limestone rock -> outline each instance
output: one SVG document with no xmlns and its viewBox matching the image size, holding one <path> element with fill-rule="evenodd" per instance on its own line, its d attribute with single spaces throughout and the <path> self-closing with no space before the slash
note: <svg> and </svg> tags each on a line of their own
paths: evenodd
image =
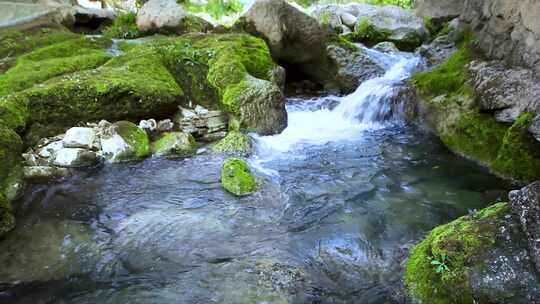
<svg viewBox="0 0 540 304">
<path fill-rule="evenodd" d="M 91 128 L 75 127 L 70 129 L 65 133 L 65 137 L 63 138 L 62 143 L 64 148 L 77 148 L 92 149 L 94 142 L 96 139 L 96 133 L 94 129 Z"/>
<path fill-rule="evenodd" d="M 55 153 L 53 163 L 55 166 L 64 167 L 77 167 L 90 166 L 95 164 L 98 160 L 96 153 L 84 149 L 76 148 L 63 148 Z"/>
<path fill-rule="evenodd" d="M 137 125 L 127 121 L 121 121 L 113 124 L 106 128 L 100 138 L 101 142 L 102 152 L 105 159 L 112 162 L 132 160 L 144 158 L 150 154 L 150 148 L 148 136 L 143 130 L 137 127 Z"/>
<path fill-rule="evenodd" d="M 224 188 L 231 193 L 237 196 L 243 196 L 248 195 L 252 193 L 256 190 L 257 186 L 256 181 L 251 172 L 249 167 L 245 161 L 241 159 L 237 158 L 228 158 L 224 163 L 221 170 L 221 183 Z"/>
<path fill-rule="evenodd" d="M 167 133 L 164 133 L 160 139 L 153 143 L 153 153 L 158 156 L 185 156 L 189 155 L 194 154 L 197 144 L 195 140 L 192 135 L 188 133 L 178 132 L 171 132 Z"/>
<path fill-rule="evenodd" d="M 509 196 L 511 209 L 515 217 L 518 218 L 522 228 L 527 238 L 529 252 L 535 264 L 538 271 L 540 271 L 540 182 L 535 182 L 521 189 L 510 192 Z"/>
</svg>

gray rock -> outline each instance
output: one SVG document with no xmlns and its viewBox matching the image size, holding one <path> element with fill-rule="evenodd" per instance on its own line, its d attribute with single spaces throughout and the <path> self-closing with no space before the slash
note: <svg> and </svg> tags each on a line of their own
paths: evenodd
<svg viewBox="0 0 540 304">
<path fill-rule="evenodd" d="M 185 156 L 193 154 L 195 152 L 197 145 L 195 140 L 192 135 L 188 133 L 178 132 L 170 132 L 162 135 L 153 145 L 153 153 L 158 156 Z"/>
<path fill-rule="evenodd" d="M 92 149 L 94 141 L 96 140 L 96 133 L 94 129 L 90 128 L 79 127 L 75 127 L 70 129 L 65 133 L 65 137 L 63 138 L 62 143 L 64 148 L 75 148 Z"/>
<path fill-rule="evenodd" d="M 49 143 L 44 146 L 43 147 L 38 149 L 38 155 L 41 157 L 46 158 L 50 158 L 54 156 L 57 152 L 63 148 L 63 143 L 61 140 L 57 140 Z"/>
<path fill-rule="evenodd" d="M 540 113 L 540 82 L 537 78 L 534 71 L 523 68 L 518 68 L 508 69 L 501 61 L 473 61 L 468 66 L 468 70 L 471 77 L 471 82 L 478 96 L 477 103 L 481 110 L 496 111 L 495 117 L 498 121 L 505 122 L 515 122 L 520 115 L 526 112 Z"/>
<path fill-rule="evenodd" d="M 385 53 L 394 53 L 399 52 L 399 50 L 393 42 L 380 42 L 373 47 L 374 50 Z"/>
<path fill-rule="evenodd" d="M 351 14 L 345 11 L 344 10 L 341 14 L 341 20 L 343 24 L 349 28 L 353 29 L 357 21 L 357 16 Z"/>
<path fill-rule="evenodd" d="M 166 120 L 162 120 L 157 123 L 157 131 L 162 132 L 167 132 L 172 131 L 172 130 L 174 126 L 173 121 L 172 123 L 171 119 L 164 119 Z"/>
<path fill-rule="evenodd" d="M 318 20 L 321 24 L 330 26 L 334 29 L 339 29 L 343 25 L 341 15 L 346 12 L 338 5 L 330 4 L 332 5 L 324 5 L 315 9 L 311 15 Z"/>
<path fill-rule="evenodd" d="M 418 49 L 418 53 L 424 57 L 431 66 L 440 64 L 444 62 L 454 54 L 457 50 L 456 45 L 449 39 L 448 35 L 441 35 L 434 39 L 431 43 L 423 45 Z"/>
<path fill-rule="evenodd" d="M 134 160 L 144 158 L 150 154 L 150 146 L 148 137 L 146 133 L 136 125 L 127 121 L 121 121 L 113 124 L 104 129 L 100 138 L 101 146 L 103 155 L 107 161 L 114 162 Z"/>
<path fill-rule="evenodd" d="M 526 235 L 529 252 L 538 271 L 540 271 L 540 180 L 521 189 L 510 192 L 509 196 L 511 209 L 515 217 L 518 218 L 521 225 L 521 229 Z"/>
<path fill-rule="evenodd" d="M 418 15 L 422 17 L 428 17 L 436 20 L 447 21 L 452 19 L 460 15 L 464 8 L 464 1 L 446 0 L 415 0 L 415 10 Z"/>
<path fill-rule="evenodd" d="M 77 148 L 63 148 L 55 153 L 53 163 L 55 166 L 64 167 L 79 167 L 90 166 L 96 164 L 98 160 L 97 154 L 91 151 L 83 149 Z"/>
<path fill-rule="evenodd" d="M 70 176 L 70 171 L 65 168 L 56 167 L 52 166 L 25 166 L 23 170 L 24 176 L 25 179 L 30 181 L 43 182 L 64 178 Z"/>
<path fill-rule="evenodd" d="M 534 136 L 536 140 L 540 141 L 540 115 L 539 113 L 533 120 L 531 124 L 528 129 L 529 132 Z"/>
<path fill-rule="evenodd" d="M 137 15 L 137 27 L 142 31 L 147 31 L 156 30 L 164 28 L 174 28 L 180 25 L 180 21 L 188 15 L 183 8 L 174 0 L 150 0 L 143 5 Z"/>
</svg>

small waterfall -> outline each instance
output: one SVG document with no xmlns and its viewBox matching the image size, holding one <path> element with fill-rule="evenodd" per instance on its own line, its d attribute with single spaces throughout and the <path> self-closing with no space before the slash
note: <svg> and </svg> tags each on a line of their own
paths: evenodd
<svg viewBox="0 0 540 304">
<path fill-rule="evenodd" d="M 288 126 L 281 134 L 272 136 L 256 137 L 260 152 L 287 152 L 303 145 L 318 145 L 333 141 L 352 139 L 361 135 L 362 130 L 383 128 L 389 122 L 399 120 L 402 104 L 399 99 L 399 89 L 403 88 L 404 80 L 410 77 L 412 73 L 420 67 L 421 59 L 413 54 L 405 53 L 385 53 L 370 49 L 365 49 L 369 56 L 386 71 L 384 75 L 363 82 L 352 94 L 341 97 L 335 96 L 329 96 L 292 103 L 286 107 L 289 115 Z"/>
</svg>

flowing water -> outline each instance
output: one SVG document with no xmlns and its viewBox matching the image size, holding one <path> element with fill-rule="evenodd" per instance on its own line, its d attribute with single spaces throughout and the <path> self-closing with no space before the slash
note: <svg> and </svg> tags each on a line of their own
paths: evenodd
<svg viewBox="0 0 540 304">
<path fill-rule="evenodd" d="M 222 157 L 202 155 L 184 159 L 149 159 L 142 162 L 111 165 L 80 172 L 63 183 L 31 186 L 18 203 L 18 227 L 0 243 L 0 303 L 323 303 L 400 303 L 403 298 L 400 279 L 407 248 L 435 226 L 504 198 L 508 185 L 480 168 L 449 153 L 438 140 L 419 128 L 402 124 L 400 108 L 404 105 L 395 101 L 396 90 L 422 63 L 411 54 L 386 54 L 369 50 L 370 55 L 387 70 L 385 75 L 365 82 L 352 94 L 344 97 L 328 96 L 312 99 L 290 98 L 288 104 L 289 126 L 281 135 L 263 137 L 254 136 L 257 151 L 249 160 L 260 183 L 260 190 L 252 196 L 237 198 L 225 192 L 218 181 Z"/>
</svg>

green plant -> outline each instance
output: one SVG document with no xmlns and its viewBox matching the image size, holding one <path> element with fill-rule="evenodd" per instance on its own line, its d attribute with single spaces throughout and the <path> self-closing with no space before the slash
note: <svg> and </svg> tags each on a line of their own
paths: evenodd
<svg viewBox="0 0 540 304">
<path fill-rule="evenodd" d="M 433 265 L 436 273 L 441 274 L 445 272 L 449 272 L 450 270 L 449 266 L 448 265 L 448 259 L 447 254 L 443 252 L 438 258 L 434 257 L 431 260 L 431 265 Z"/>
</svg>

